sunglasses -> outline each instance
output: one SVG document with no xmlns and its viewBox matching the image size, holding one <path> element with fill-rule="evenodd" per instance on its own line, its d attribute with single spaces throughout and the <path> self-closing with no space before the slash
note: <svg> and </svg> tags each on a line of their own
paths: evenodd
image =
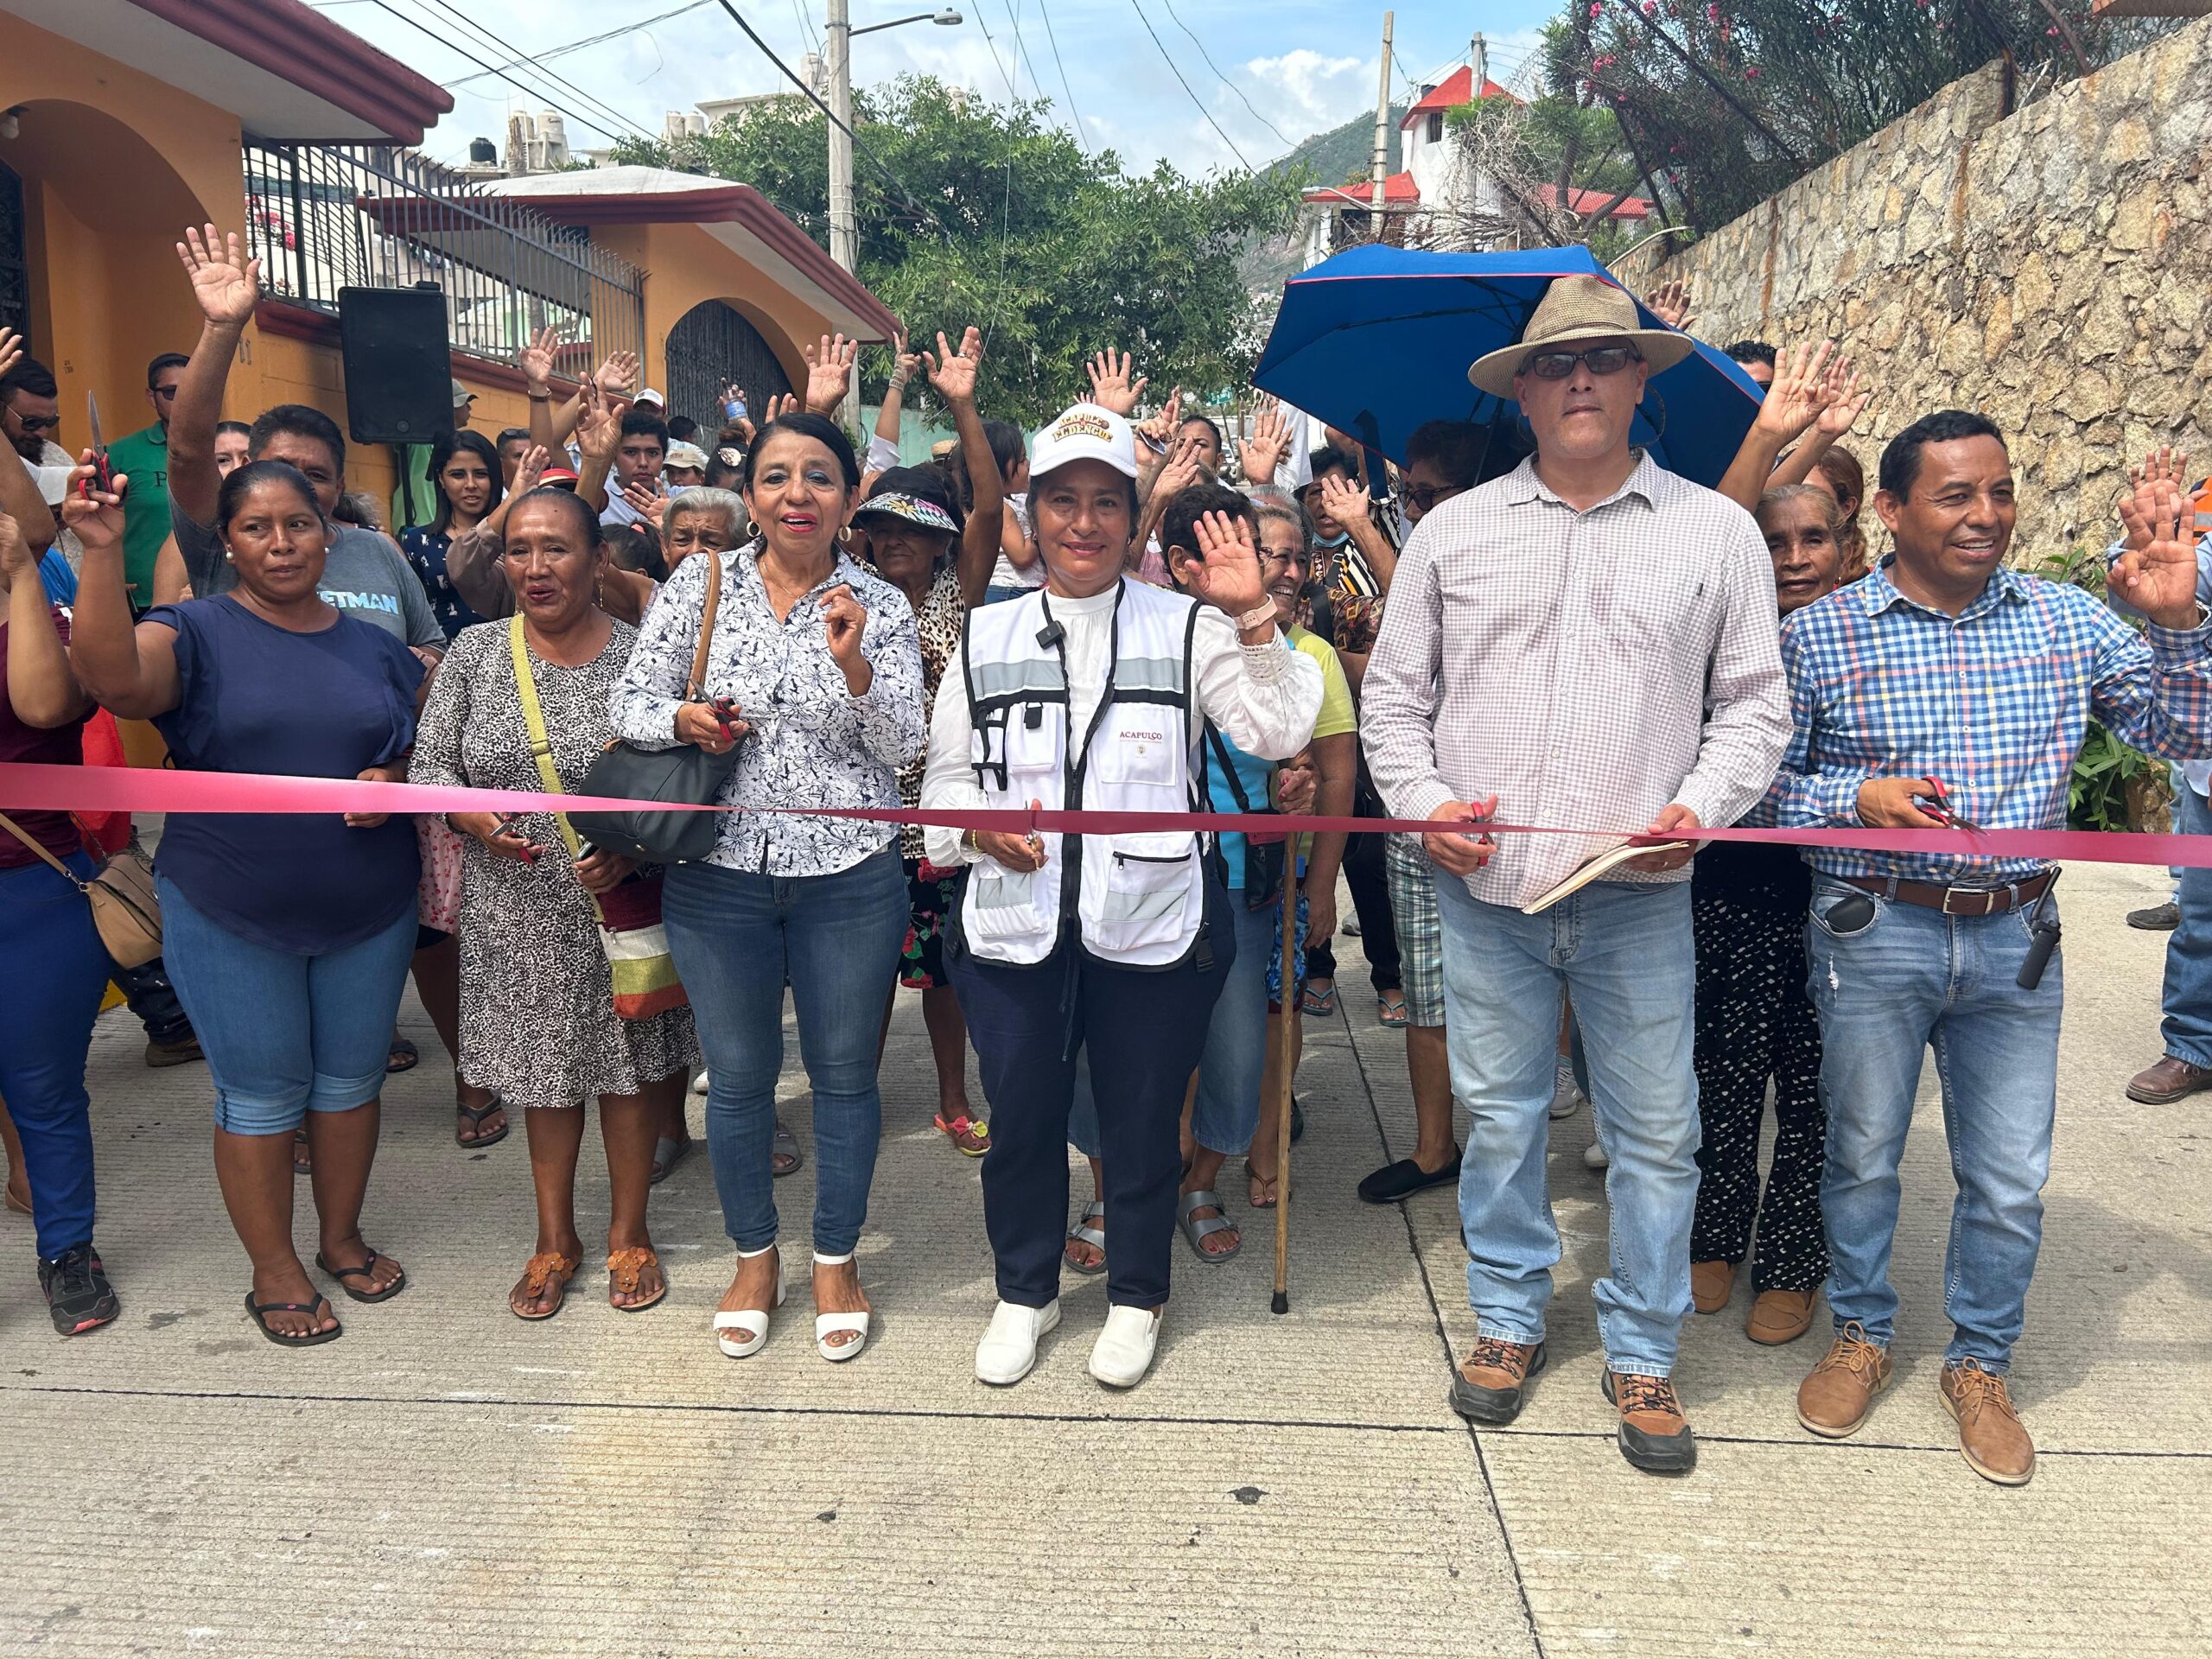
<svg viewBox="0 0 2212 1659">
<path fill-rule="evenodd" d="M 1532 354 L 1522 363 L 1522 372 L 1541 379 L 1564 379 L 1572 374 L 1578 363 L 1586 365 L 1593 376 L 1605 377 L 1623 372 L 1630 363 L 1641 360 L 1640 354 L 1631 346 L 1600 346 L 1581 352 L 1541 351 Z"/>
<path fill-rule="evenodd" d="M 1432 486 L 1407 485 L 1402 486 L 1402 493 L 1406 503 L 1425 515 L 1442 502 L 1450 499 L 1465 492 L 1466 486 Z M 1593 364 L 1593 372 L 1605 372 L 1596 369 Z"/>
<path fill-rule="evenodd" d="M 17 424 L 28 434 L 45 433 L 57 429 L 61 423 L 59 416 L 45 417 L 13 414 Z"/>
</svg>

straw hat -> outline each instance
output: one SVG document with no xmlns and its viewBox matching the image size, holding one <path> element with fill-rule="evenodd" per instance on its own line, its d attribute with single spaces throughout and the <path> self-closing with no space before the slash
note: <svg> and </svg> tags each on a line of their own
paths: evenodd
<svg viewBox="0 0 2212 1659">
<path fill-rule="evenodd" d="M 1675 331 L 1643 327 L 1634 299 L 1621 287 L 1593 275 L 1554 277 L 1530 315 L 1518 342 L 1478 358 L 1467 372 L 1476 387 L 1502 399 L 1512 399 L 1515 372 L 1535 350 L 1545 347 L 1570 347 L 1583 340 L 1623 338 L 1636 346 L 1656 375 L 1690 356 L 1695 346 L 1690 336 Z"/>
</svg>

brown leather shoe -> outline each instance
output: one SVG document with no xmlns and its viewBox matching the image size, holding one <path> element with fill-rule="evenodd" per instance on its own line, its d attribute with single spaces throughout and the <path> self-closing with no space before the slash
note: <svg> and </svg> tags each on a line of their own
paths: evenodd
<svg viewBox="0 0 2212 1659">
<path fill-rule="evenodd" d="M 1453 1376 L 1449 1396 L 1452 1408 L 1471 1421 L 1496 1426 L 1510 1423 L 1521 1409 L 1526 1382 L 1545 1365 L 1546 1345 L 1514 1344 L 1497 1338 L 1480 1337 Z"/>
<path fill-rule="evenodd" d="M 1752 1341 L 1769 1345 L 1780 1345 L 1800 1338 L 1810 1328 L 1818 1293 L 1815 1291 L 1769 1290 L 1758 1294 L 1747 1320 L 1746 1334 Z"/>
<path fill-rule="evenodd" d="M 1694 1262 L 1691 1271 L 1691 1287 L 1694 1310 L 1700 1314 L 1714 1313 L 1725 1308 L 1730 1301 L 1739 1264 L 1725 1261 Z"/>
<path fill-rule="evenodd" d="M 2168 1054 L 2132 1078 L 2126 1090 L 2126 1097 L 2138 1103 L 2160 1105 L 2171 1103 L 2212 1086 L 2212 1068 L 2200 1066 Z"/>
<path fill-rule="evenodd" d="M 1615 1405 L 1621 1417 L 1617 1442 L 1626 1461 L 1642 1471 L 1663 1474 L 1688 1474 L 1695 1465 L 1695 1442 L 1670 1381 L 1664 1377 L 1631 1374 L 1616 1374 L 1609 1369 L 1604 1374 L 1601 1387 L 1605 1398 Z"/>
<path fill-rule="evenodd" d="M 1938 1382 L 1943 1403 L 1959 1424 L 1961 1452 L 1969 1466 L 1984 1478 L 1999 1485 L 2016 1486 L 2026 1484 L 2034 1473 L 2035 1454 L 2032 1441 L 2009 1397 L 2005 1378 L 1983 1370 L 1977 1361 L 1968 1358 L 1957 1366 L 1944 1366 Z"/>
<path fill-rule="evenodd" d="M 1802 1425 L 1814 1433 L 1831 1439 L 1846 1437 L 1861 1427 L 1878 1397 L 1891 1382 L 1892 1363 L 1885 1350 L 1866 1339 L 1864 1326 L 1853 1320 L 1835 1338 L 1828 1351 L 1802 1382 L 1797 1395 L 1797 1414 Z"/>
</svg>

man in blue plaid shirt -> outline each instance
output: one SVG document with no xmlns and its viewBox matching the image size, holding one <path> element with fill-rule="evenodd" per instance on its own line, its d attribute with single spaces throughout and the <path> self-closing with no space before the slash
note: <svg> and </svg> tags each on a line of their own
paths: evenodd
<svg viewBox="0 0 2212 1659">
<path fill-rule="evenodd" d="M 1788 617 L 1781 646 L 1791 682 L 1795 733 L 1768 801 L 1783 826 L 2063 828 L 2070 769 L 2092 715 L 2128 743 L 2178 760 L 2212 754 L 2212 630 L 2196 598 L 2196 565 L 2181 494 L 2168 483 L 2149 482 L 2122 508 L 2129 543 L 2110 570 L 2111 591 L 2147 622 L 2139 632 L 2088 594 L 2005 569 L 2015 520 L 2014 484 L 2002 435 L 1981 416 L 1953 410 L 1923 417 L 1891 441 L 1882 458 L 1875 506 L 1897 550 L 1866 578 Z M 2031 860 L 1820 849 L 1808 852 L 1815 876 L 1808 929 L 1810 992 L 1821 1020 L 1829 1126 L 1822 1199 L 1832 1266 L 1827 1291 L 1836 1337 L 1798 1392 L 1799 1420 L 1812 1433 L 1840 1438 L 1858 1429 L 1892 1375 L 1888 1351 L 1897 1303 L 1887 1271 L 1898 1210 L 1898 1173 L 1926 1046 L 1935 1046 L 1957 1192 L 1945 1266 L 1948 1315 L 1955 1328 L 1939 1382 L 1970 1467 L 1999 1484 L 2024 1484 L 2033 1474 L 2034 1450 L 2005 1382 L 2037 1257 L 2052 1137 L 2063 977 L 2056 958 L 2033 989 L 2017 983 L 2037 925 L 2056 925 L 2053 869 Z"/>
</svg>

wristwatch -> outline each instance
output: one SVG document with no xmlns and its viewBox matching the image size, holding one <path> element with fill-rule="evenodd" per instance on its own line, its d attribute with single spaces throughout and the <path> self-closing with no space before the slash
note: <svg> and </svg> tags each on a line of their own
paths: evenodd
<svg viewBox="0 0 2212 1659">
<path fill-rule="evenodd" d="M 1276 625 L 1276 610 L 1271 600 L 1233 618 L 1235 626 L 1240 634 L 1248 630 L 1265 626 L 1271 629 Z"/>
</svg>

